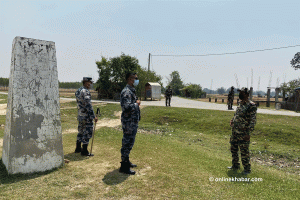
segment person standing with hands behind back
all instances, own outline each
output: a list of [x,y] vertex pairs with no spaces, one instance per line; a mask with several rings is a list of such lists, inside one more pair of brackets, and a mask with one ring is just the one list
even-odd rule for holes
[[136,167],[136,165],[131,163],[129,159],[129,155],[132,148],[134,144],[138,126],[138,122],[140,121],[140,111],[139,107],[141,103],[140,104],[140,100],[137,100],[135,86],[137,86],[139,82],[138,78],[136,73],[127,73],[126,78],[127,84],[120,94],[120,102],[122,109],[121,121],[122,123],[123,135],[121,153],[121,166],[118,172],[134,175],[136,172],[130,169],[132,167]]
[[254,129],[256,122],[256,114],[257,108],[254,102],[248,100],[249,92],[247,88],[242,88],[239,92],[239,99],[241,100],[240,104],[237,108],[234,116],[230,122],[230,126],[232,127],[232,135],[230,139],[231,146],[232,160],[232,166],[228,168],[232,170],[238,170],[240,167],[238,152],[239,148],[241,153],[241,158],[244,169],[243,174],[247,175],[251,172],[250,157],[249,150],[250,138],[250,134]]

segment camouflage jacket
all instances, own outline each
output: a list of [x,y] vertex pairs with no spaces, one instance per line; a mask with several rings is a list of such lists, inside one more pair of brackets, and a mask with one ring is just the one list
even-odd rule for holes
[[234,98],[234,92],[232,92],[230,91],[228,95],[228,100],[233,100]]
[[172,95],[172,89],[168,89],[165,91],[165,95],[168,97],[171,97]]
[[75,93],[77,104],[78,111],[78,115],[77,119],[79,120],[90,119],[94,119],[95,117],[95,116],[91,102],[91,95],[89,90],[83,86],[79,88]]
[[121,121],[124,122],[129,121],[136,122],[140,121],[140,110],[138,104],[136,103],[137,99],[135,92],[136,92],[135,88],[127,84],[120,94],[120,102],[122,110]]
[[250,135],[250,132],[252,132],[256,123],[256,114],[257,108],[254,102],[248,100],[246,103],[239,106],[238,106],[235,114],[233,118],[232,117],[233,125],[233,132],[243,135]]

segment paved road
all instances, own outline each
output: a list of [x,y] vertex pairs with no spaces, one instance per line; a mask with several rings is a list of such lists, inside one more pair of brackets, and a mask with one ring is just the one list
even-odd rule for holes
[[[219,110],[231,112],[235,112],[236,106],[232,106],[234,110],[227,110],[227,104],[221,104],[205,102],[176,97],[171,98],[171,107],[175,107],[192,108],[200,109]],[[258,106],[258,111],[256,112],[263,114],[281,115],[294,116],[300,116],[300,113],[297,113],[293,111],[284,110],[266,109],[260,109]],[[142,100],[141,105],[150,106],[165,106],[165,101],[161,100],[162,101],[143,101]],[[113,101],[106,101],[92,100],[92,102],[102,102],[119,104],[119,102]],[[75,99],[69,98],[61,98],[59,99],[66,100],[75,101]],[[0,92],[0,94],[6,94],[8,93]]]

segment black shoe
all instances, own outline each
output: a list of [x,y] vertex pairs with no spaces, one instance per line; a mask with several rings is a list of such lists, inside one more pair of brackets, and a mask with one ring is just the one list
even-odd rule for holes
[[240,169],[240,167],[239,167],[229,166],[231,167],[226,167],[231,170],[236,171]]
[[132,163],[129,161],[130,167],[130,168],[134,168],[138,166],[137,165]]
[[76,144],[75,154],[76,153],[80,153],[82,149],[81,148],[81,142],[77,141]]
[[81,146],[84,148],[82,148],[81,155],[84,156],[94,156],[94,154],[89,153],[87,149],[87,146],[89,145],[85,144]]
[[241,173],[244,175],[247,175],[251,173],[251,170],[245,170]]
[[127,161],[122,161],[121,164],[121,168],[120,166],[119,172],[131,175],[134,175],[135,173],[135,171],[131,170],[130,167],[130,163]]

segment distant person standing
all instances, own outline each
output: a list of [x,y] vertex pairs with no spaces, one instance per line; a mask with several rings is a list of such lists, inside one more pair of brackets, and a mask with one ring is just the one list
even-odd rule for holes
[[229,90],[228,99],[228,103],[227,101],[228,105],[228,110],[233,110],[232,105],[233,105],[234,97],[234,88],[232,85],[230,92]]
[[[89,143],[89,139],[92,138],[93,128],[93,120],[98,121],[98,118],[95,116],[91,102],[91,95],[89,89],[91,88],[92,82],[93,84],[92,78],[88,77],[83,77],[83,86],[78,89],[75,94],[77,103],[78,113],[78,118],[77,116],[78,124],[78,132],[76,146],[75,153],[81,153],[82,156],[94,156],[88,152],[87,147]],[[82,149],[81,146],[81,142],[82,144]]]
[[173,92],[172,93],[172,88],[171,90],[169,85],[168,88],[165,92],[166,103],[166,107],[168,103],[169,105],[170,107],[170,104]]
[[137,167],[136,165],[131,163],[129,159],[129,155],[132,148],[134,144],[138,126],[138,122],[140,121],[140,111],[139,107],[141,102],[136,98],[136,91],[135,86],[137,86],[139,82],[138,78],[136,73],[127,73],[126,78],[127,84],[120,94],[120,102],[122,110],[121,121],[122,123],[123,135],[121,153],[121,166],[118,172],[134,175],[136,172],[130,169],[132,167]]
[[242,88],[239,92],[239,98],[241,101],[239,106],[237,107],[236,112],[230,122],[230,126],[232,127],[232,134],[230,140],[231,145],[232,161],[232,166],[228,169],[236,170],[240,169],[240,166],[238,152],[240,148],[241,158],[244,169],[243,173],[246,175],[251,172],[250,157],[249,150],[250,138],[250,134],[254,129],[256,122],[256,116],[257,108],[254,102],[253,102],[248,99],[249,95],[249,92],[247,88]]

